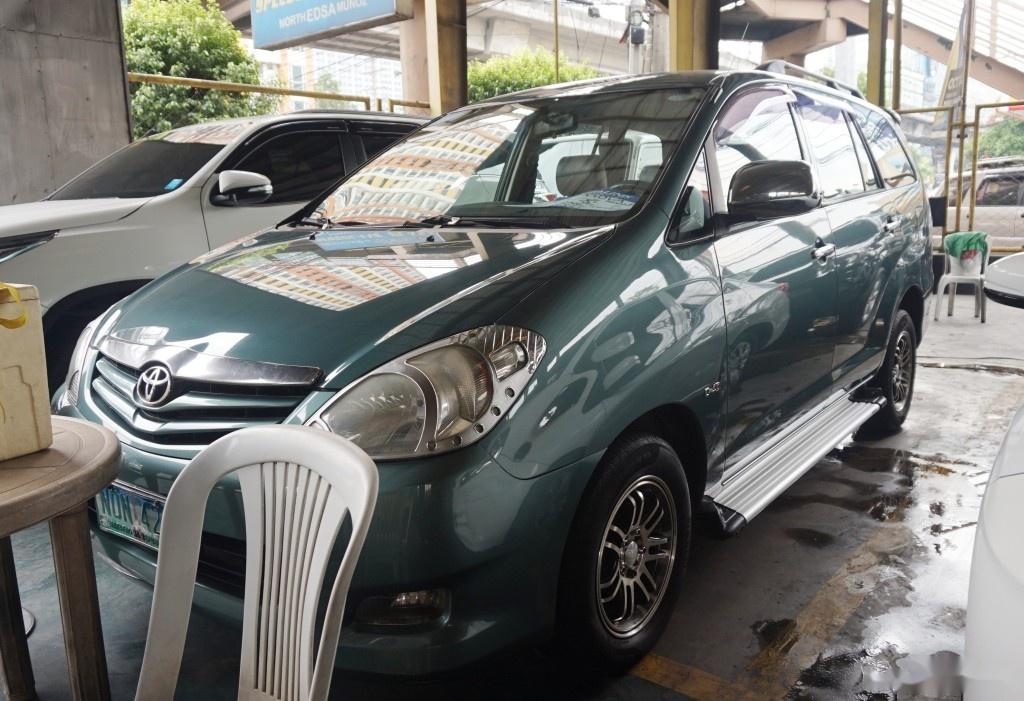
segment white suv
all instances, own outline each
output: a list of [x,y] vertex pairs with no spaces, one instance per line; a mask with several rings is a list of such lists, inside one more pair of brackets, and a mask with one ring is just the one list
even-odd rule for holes
[[387,114],[310,111],[277,116],[227,120],[184,127],[135,141],[89,168],[42,201],[0,207],[0,281],[37,285],[42,302],[51,388],[61,381],[74,343],[85,324],[113,303],[181,263],[235,239],[274,224],[286,217],[373,155],[417,127],[423,120]]
[[[961,203],[961,230],[971,229],[988,233],[990,244],[998,248],[1024,248],[1024,158],[999,158],[979,160],[977,172],[977,187],[972,187],[970,175],[965,174]],[[956,222],[955,195],[958,178],[954,175],[950,180],[951,205],[947,212],[947,223],[950,231],[954,230]],[[974,225],[969,225],[969,210],[972,196],[975,200]]]

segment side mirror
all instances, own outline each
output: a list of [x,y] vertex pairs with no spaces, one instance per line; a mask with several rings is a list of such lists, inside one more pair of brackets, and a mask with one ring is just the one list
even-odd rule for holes
[[821,194],[815,188],[813,174],[808,163],[801,161],[766,160],[749,163],[741,167],[733,176],[729,191],[728,206],[730,220],[745,221],[767,219],[801,214],[818,207],[821,202]]
[[218,180],[218,191],[214,192],[210,199],[213,204],[224,206],[241,206],[259,204],[267,201],[273,195],[273,187],[270,179],[261,174],[247,171],[233,170],[221,171]]

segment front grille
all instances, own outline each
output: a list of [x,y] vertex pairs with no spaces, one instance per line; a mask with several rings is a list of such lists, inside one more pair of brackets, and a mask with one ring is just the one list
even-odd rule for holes
[[246,385],[174,378],[172,395],[162,406],[151,408],[140,407],[135,403],[134,392],[140,371],[100,354],[95,364],[90,386],[91,395],[97,407],[129,433],[156,444],[171,445],[204,446],[225,435],[241,428],[254,425],[281,423],[307,395],[307,387]]

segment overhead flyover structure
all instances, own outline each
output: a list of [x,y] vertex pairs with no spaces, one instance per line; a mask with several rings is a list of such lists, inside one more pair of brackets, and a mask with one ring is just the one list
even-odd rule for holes
[[[882,6],[881,0],[731,0],[721,3],[720,31],[722,39],[760,41],[764,43],[764,60],[780,59],[801,65],[807,54],[841,43],[849,36],[866,33],[871,23],[871,9]],[[977,0],[977,28],[970,70],[970,76],[1014,98],[1024,98],[1024,0]],[[902,45],[944,64],[948,61],[952,41],[957,32],[961,8],[959,3],[930,0],[903,0]],[[889,38],[894,38],[894,23],[891,15],[885,24],[878,23]]]

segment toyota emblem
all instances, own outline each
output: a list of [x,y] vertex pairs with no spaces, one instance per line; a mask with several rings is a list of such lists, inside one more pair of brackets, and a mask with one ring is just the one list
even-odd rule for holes
[[169,398],[171,391],[171,373],[165,365],[151,365],[142,372],[136,384],[135,391],[137,403],[147,407],[156,407],[162,405]]

